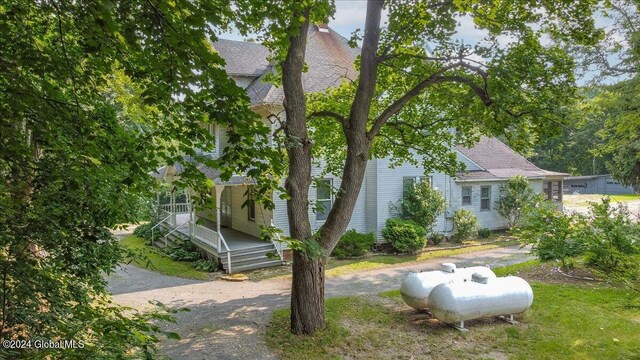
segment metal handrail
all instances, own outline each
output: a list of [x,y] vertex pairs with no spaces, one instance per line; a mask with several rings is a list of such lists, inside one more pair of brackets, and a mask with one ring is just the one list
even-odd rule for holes
[[165,234],[164,238],[165,242],[165,247],[167,244],[167,237],[171,234],[175,232],[180,228],[187,224],[189,224],[191,220],[188,220],[177,226],[172,230],[166,234]]
[[154,231],[156,227],[157,227],[171,217],[172,215],[170,212],[168,215],[153,226],[152,225],[151,232],[151,245],[154,245]]

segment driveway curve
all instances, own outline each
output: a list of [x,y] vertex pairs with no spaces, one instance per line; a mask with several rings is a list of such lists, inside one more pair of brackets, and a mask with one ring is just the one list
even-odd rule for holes
[[[118,303],[142,310],[151,308],[149,301],[155,300],[174,308],[189,308],[191,311],[176,314],[176,324],[163,324],[166,330],[178,332],[182,340],[164,340],[160,346],[163,353],[174,359],[200,360],[207,359],[272,359],[277,357],[264,345],[262,333],[274,309],[290,306],[290,278],[280,278],[259,281],[229,282],[221,280],[203,281],[184,279],[160,274],[130,265],[126,265],[108,277],[109,289]],[[427,260],[419,263],[403,264],[330,278],[326,280],[325,294],[329,297],[374,294],[383,291],[397,289],[403,276],[410,271],[432,270],[438,269],[441,262],[454,262],[460,266],[487,265],[494,267],[522,262],[532,258],[528,249],[515,246],[487,250]]]

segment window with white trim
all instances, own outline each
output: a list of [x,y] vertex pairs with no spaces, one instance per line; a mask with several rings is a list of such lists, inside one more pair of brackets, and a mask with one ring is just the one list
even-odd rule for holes
[[491,210],[491,186],[482,186],[481,189],[481,200],[480,209],[483,210]]
[[461,190],[462,205],[471,205],[472,203],[472,187],[470,186],[463,186]]
[[316,221],[323,221],[327,219],[328,214],[331,209],[333,200],[332,195],[332,179],[321,179],[316,182]]

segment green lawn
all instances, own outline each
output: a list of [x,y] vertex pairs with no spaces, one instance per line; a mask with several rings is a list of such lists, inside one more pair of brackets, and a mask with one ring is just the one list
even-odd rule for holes
[[[493,318],[465,322],[470,332],[462,333],[410,308],[402,303],[398,290],[365,297],[330,298],[326,303],[327,328],[311,337],[294,336],[288,330],[289,309],[279,310],[275,312],[265,334],[267,345],[285,359],[368,359],[391,358],[405,359],[416,358],[451,359],[619,359],[640,358],[640,303],[637,295],[621,289],[594,286],[560,285],[532,281],[535,299],[532,308],[524,314],[516,316],[520,323],[514,326]],[[536,266],[536,262],[498,270],[499,275],[511,273],[520,268]]]
[[600,202],[602,198],[608,196],[612,202],[620,202],[625,203],[631,201],[636,201],[640,200],[640,196],[634,194],[612,195],[590,194],[579,194],[577,195],[563,195],[563,201],[564,205],[570,207],[575,206],[579,206],[581,207],[589,205],[589,202]]
[[330,259],[327,265],[326,276],[332,277],[364,270],[368,270],[390,266],[403,263],[419,262],[438,257],[445,257],[501,247],[517,245],[521,242],[514,240],[506,240],[493,243],[459,248],[455,249],[437,249],[431,250],[415,255],[389,255],[373,256],[362,259]]
[[160,249],[145,245],[142,238],[134,236],[129,236],[122,239],[120,243],[126,248],[133,251],[136,255],[130,260],[135,264],[140,267],[146,268],[163,274],[192,279],[205,280],[210,278],[210,273],[199,271],[193,268],[190,262],[184,262],[174,261],[162,252]]
[[[500,235],[494,238],[489,239],[490,243],[482,243],[478,240],[467,241],[463,244],[468,246],[466,247],[454,249],[440,249],[434,247],[425,252],[415,255],[378,255],[355,259],[342,259],[330,258],[327,263],[325,273],[326,277],[334,277],[347,274],[387,267],[404,263],[419,262],[433,258],[451,256],[501,247],[519,245],[520,241]],[[291,272],[291,266],[255,270],[246,273],[248,277],[252,280],[258,281],[266,279],[290,276]],[[455,245],[447,243],[440,245],[443,247]]]

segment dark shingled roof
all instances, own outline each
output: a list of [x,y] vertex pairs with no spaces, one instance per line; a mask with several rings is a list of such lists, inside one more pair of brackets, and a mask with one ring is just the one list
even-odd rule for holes
[[[305,60],[308,68],[307,72],[303,73],[302,79],[305,92],[321,92],[330,87],[339,86],[344,80],[351,81],[356,79],[358,74],[354,67],[354,62],[359,53],[359,49],[350,48],[348,41],[326,25],[312,25],[309,29]],[[252,104],[280,104],[284,99],[282,88],[278,88],[269,83],[264,81],[264,77],[273,70],[267,62],[268,50],[260,44],[225,40],[220,40],[213,45],[225,60],[226,64],[225,69],[230,75],[255,76],[254,80],[246,89]]]
[[257,77],[265,73],[269,65],[267,59],[269,52],[267,48],[260,44],[247,42],[220,39],[212,44],[214,48],[226,62],[225,67],[225,71],[231,75],[250,76]]
[[529,178],[553,176],[566,176],[568,174],[543,170],[538,167],[497,139],[483,136],[475,146],[468,148],[461,146],[457,146],[457,150],[466,157],[483,169],[483,171],[476,171],[462,172],[457,174],[458,180],[478,180],[507,179],[514,176],[521,175]]

